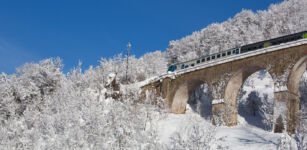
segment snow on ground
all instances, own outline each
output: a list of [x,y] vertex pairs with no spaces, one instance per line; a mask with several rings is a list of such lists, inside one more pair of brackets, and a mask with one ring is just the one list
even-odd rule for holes
[[[258,149],[267,150],[273,150],[277,149],[280,139],[282,134],[279,134],[263,130],[254,126],[247,124],[244,118],[238,115],[238,120],[239,124],[238,126],[230,127],[221,126],[216,128],[215,138],[217,139],[215,144],[220,145],[225,149],[234,150],[260,150]],[[209,120],[204,119],[197,113],[192,111],[188,106],[186,114],[168,114],[165,118],[157,120],[157,124],[158,136],[160,141],[165,144],[170,144],[170,139],[174,134],[176,132],[187,132],[186,130],[191,126],[197,124],[202,124],[209,127],[214,127]],[[217,149],[214,145],[212,149]],[[209,129],[208,132],[212,132]]]
[[239,126],[231,127],[218,127],[217,130],[216,136],[215,136],[224,147],[228,147],[231,150],[247,150],[245,149],[252,150],[260,150],[258,149],[267,150],[273,150],[277,149],[281,136],[281,134],[278,134],[266,131],[263,130],[252,126],[246,125],[237,125]]
[[209,126],[212,124],[211,123],[203,118],[198,114],[194,112],[192,112],[192,110],[187,107],[187,112],[184,114],[176,114],[170,113],[164,118],[157,121],[158,127],[158,133],[160,141],[164,143],[168,143],[170,142],[169,139],[175,132],[179,132],[184,130],[187,127],[192,125],[196,123],[201,123],[205,126]]

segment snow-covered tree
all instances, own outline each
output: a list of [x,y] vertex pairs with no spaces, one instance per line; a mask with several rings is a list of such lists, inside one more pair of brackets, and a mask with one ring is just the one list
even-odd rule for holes
[[188,128],[190,129],[186,129],[187,133],[177,132],[176,131],[170,139],[171,140],[170,142],[171,144],[169,148],[172,149],[178,149],[187,150],[191,149],[195,150],[210,149],[215,146],[216,142],[215,135],[215,129],[210,127],[203,127],[199,125],[194,125],[190,127]]
[[255,12],[244,9],[238,14],[224,22],[220,23],[214,23],[199,31],[194,32],[190,35],[182,38],[183,39],[170,41],[167,50],[168,63],[172,63],[184,61],[199,57],[201,55],[205,55],[225,50],[239,46],[285,35],[302,31],[307,30],[307,21],[306,12],[307,0],[290,0],[277,4],[272,4],[268,9]]

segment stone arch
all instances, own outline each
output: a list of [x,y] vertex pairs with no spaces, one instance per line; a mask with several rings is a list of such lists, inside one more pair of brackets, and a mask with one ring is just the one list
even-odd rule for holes
[[302,76],[307,68],[307,55],[305,55],[297,61],[297,62],[293,67],[290,73],[288,80],[288,90],[293,94],[298,95],[299,88],[299,84],[302,77]]
[[301,79],[303,75],[307,68],[307,55],[301,57],[295,64],[292,69],[289,76],[288,81],[287,87],[290,94],[289,95],[289,99],[287,103],[287,110],[288,108],[287,115],[287,129],[290,134],[295,132],[299,125],[299,106],[300,102],[299,93],[299,87]]
[[171,112],[175,113],[176,114],[180,114],[185,113],[187,103],[190,95],[194,90],[196,87],[200,86],[200,85],[205,83],[205,81],[200,79],[191,79],[193,80],[189,80],[179,85],[176,89],[174,94],[172,103],[171,108]]
[[[224,119],[223,119],[227,126],[232,126],[237,125],[237,117],[238,113],[237,102],[237,98],[240,90],[243,84],[248,77],[254,73],[261,70],[266,70],[266,68],[260,66],[254,65],[252,66],[247,66],[235,72],[229,80],[226,86],[224,95],[225,109]],[[267,72],[270,74],[268,70]]]

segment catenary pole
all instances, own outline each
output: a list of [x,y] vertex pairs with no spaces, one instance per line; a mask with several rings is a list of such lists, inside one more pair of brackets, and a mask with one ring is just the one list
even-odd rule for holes
[[131,44],[132,43],[128,42],[127,49],[127,58],[126,71],[126,75],[125,79],[126,77],[126,82],[128,82],[128,76],[129,62],[129,58],[130,52]]

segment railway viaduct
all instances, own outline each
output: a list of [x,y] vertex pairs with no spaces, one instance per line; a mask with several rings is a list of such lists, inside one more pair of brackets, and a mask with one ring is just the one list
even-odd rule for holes
[[274,84],[274,119],[281,116],[285,124],[285,128],[289,134],[293,134],[299,125],[299,83],[304,72],[305,72],[307,65],[307,39],[303,39],[303,40],[291,42],[265,48],[231,57],[230,57],[206,64],[185,70],[181,70],[174,73],[162,75],[143,86],[142,87],[142,96],[143,100],[150,93],[154,93],[154,97],[161,97],[165,99],[165,106],[173,113],[178,114],[185,113],[186,105],[190,95],[194,90],[195,88],[204,83],[208,84],[213,98],[212,103],[212,120],[213,124],[220,124],[229,126],[233,126],[237,125],[237,118],[238,112],[237,97],[240,89],[245,80],[252,74],[260,70],[266,70],[272,77]]

